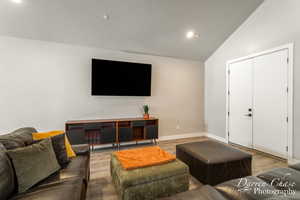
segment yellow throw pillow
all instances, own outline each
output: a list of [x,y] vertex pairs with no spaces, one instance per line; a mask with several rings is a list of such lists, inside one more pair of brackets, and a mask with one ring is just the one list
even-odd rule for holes
[[[44,132],[32,133],[33,140],[39,140],[51,137],[62,134],[64,134],[64,131],[51,131],[49,132]],[[65,138],[65,143],[67,154],[69,158],[74,157],[76,157],[76,155],[72,148],[72,147],[66,135]]]

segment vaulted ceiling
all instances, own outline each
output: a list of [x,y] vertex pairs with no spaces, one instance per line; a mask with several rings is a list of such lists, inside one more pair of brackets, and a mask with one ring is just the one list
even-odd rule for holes
[[[67,43],[125,51],[174,57],[187,59],[204,60],[214,52],[237,27],[242,24],[249,15],[261,4],[263,0],[24,0],[19,4],[13,3],[12,0],[0,0],[0,35],[5,35],[33,39]],[[184,36],[188,30],[193,30],[200,36],[195,39],[189,40]],[[108,15],[109,19],[105,20],[103,15]]]

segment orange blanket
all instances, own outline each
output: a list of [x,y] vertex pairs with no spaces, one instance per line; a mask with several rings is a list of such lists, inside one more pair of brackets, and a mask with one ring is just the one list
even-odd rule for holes
[[177,158],[175,156],[163,150],[159,147],[157,146],[153,146],[155,147],[149,147],[120,151],[115,153],[123,168],[127,170],[130,170],[138,168],[156,165],[162,164],[173,161]]

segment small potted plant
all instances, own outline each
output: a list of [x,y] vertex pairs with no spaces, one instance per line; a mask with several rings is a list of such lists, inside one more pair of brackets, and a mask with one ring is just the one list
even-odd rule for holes
[[143,118],[144,116],[144,119],[149,119],[149,105],[143,105],[144,114]]

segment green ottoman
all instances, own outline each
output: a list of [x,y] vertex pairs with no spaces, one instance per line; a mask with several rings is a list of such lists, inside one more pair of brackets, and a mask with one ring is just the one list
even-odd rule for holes
[[168,163],[160,165],[142,168],[131,170],[126,170],[122,168],[121,164],[117,158],[113,153],[111,156],[111,162],[110,164],[112,180],[114,184],[120,199],[125,200],[151,200],[156,198],[169,196],[177,193],[187,191],[189,188],[189,169],[187,165],[182,162],[178,160]]

